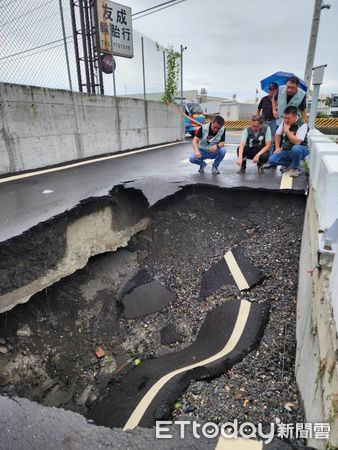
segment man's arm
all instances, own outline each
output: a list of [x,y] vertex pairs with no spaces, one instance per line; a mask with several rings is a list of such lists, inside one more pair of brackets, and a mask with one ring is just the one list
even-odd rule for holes
[[259,103],[257,108],[256,115],[260,115],[262,110],[262,98]]
[[305,122],[297,131],[296,134],[296,138],[302,142],[304,141],[308,132],[308,126]]
[[288,125],[284,124],[283,129],[284,133],[285,133],[289,140],[292,144],[299,144],[303,141],[302,140],[298,138],[295,134],[290,131],[290,125]]
[[279,126],[276,131],[275,136],[275,148],[274,153],[278,153],[282,151],[281,144],[281,138],[283,131],[284,120]]
[[278,119],[278,117],[277,104],[276,95],[278,95],[278,90],[274,96],[273,95],[271,102],[272,100],[272,112],[275,119]]
[[192,145],[194,150],[195,156],[199,158],[201,157],[201,153],[200,153],[198,144],[199,144],[200,139],[196,136],[195,136],[192,141]]
[[220,142],[210,147],[210,151],[213,153],[217,152],[218,149],[224,147],[225,143],[224,141],[220,141]]
[[307,97],[306,94],[303,98],[302,102],[300,103],[299,107],[298,107],[301,113],[302,120],[305,122],[307,122]]
[[238,151],[238,156],[236,164],[239,165],[241,165],[243,161],[243,154],[247,139],[248,135],[248,133],[247,129],[244,129],[242,133],[242,134]]
[[255,155],[253,159],[252,158],[253,163],[257,163],[259,160],[260,156],[268,151],[270,151],[269,150],[271,146],[271,140],[267,141],[266,140],[266,145]]
[[275,137],[275,149],[274,153],[278,153],[281,152],[282,148],[281,150],[281,135],[276,132]]
[[306,122],[307,122],[307,110],[306,108],[302,111],[301,112],[301,116],[303,121]]
[[257,108],[256,115],[260,115],[261,114],[262,106],[262,100],[261,100],[258,105]]
[[243,160],[243,151],[244,153],[245,142],[240,142],[239,149],[238,159],[237,164],[241,165]]
[[252,161],[255,163],[259,162],[258,161],[260,156],[268,151],[270,151],[269,150],[271,146],[271,131],[270,127],[267,127],[267,129],[265,133],[265,145],[254,157]]
[[216,144],[211,147],[210,146],[210,151],[214,153],[217,152],[218,149],[224,147],[225,143],[225,128],[221,137],[221,140]]

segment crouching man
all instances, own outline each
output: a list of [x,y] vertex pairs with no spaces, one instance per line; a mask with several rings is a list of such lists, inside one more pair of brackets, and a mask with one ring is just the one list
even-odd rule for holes
[[258,172],[263,172],[263,166],[268,160],[269,154],[269,150],[271,146],[271,130],[269,126],[263,123],[265,118],[261,115],[254,115],[251,119],[251,124],[249,128],[244,129],[241,137],[240,144],[237,150],[238,159],[237,160],[237,164],[239,167],[237,173],[244,173],[246,170],[246,162],[248,158],[258,165],[257,166]]
[[297,115],[297,108],[293,106],[290,106],[285,109],[283,116],[283,120],[276,132],[275,139],[275,151],[270,157],[264,168],[273,168],[279,165],[283,166],[283,171],[289,171],[290,177],[298,177],[300,170],[300,162],[309,155],[309,150],[307,146],[307,141],[308,125]]
[[194,152],[190,158],[190,162],[200,166],[198,172],[204,174],[204,170],[207,165],[204,159],[213,159],[212,172],[214,174],[220,174],[218,167],[224,158],[226,151],[224,147],[225,143],[225,138],[224,119],[220,116],[216,116],[212,122],[202,125],[197,131],[195,136],[192,141]]

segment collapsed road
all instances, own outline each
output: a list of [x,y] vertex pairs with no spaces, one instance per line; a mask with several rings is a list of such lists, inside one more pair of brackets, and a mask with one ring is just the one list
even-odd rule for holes
[[[236,322],[235,316],[241,305],[249,305],[250,312],[245,323],[251,326],[250,336],[243,338],[244,346],[234,349],[235,357],[223,355],[216,364],[204,365],[203,370],[192,370],[175,385],[176,375],[170,382],[170,396],[163,387],[158,398],[157,412],[143,425],[152,426],[155,418],[188,416],[218,422],[226,417],[268,424],[278,417],[287,422],[301,421],[303,414],[293,374],[295,343],[295,308],[299,247],[304,209],[304,178],[296,179],[292,190],[281,189],[281,175],[265,173],[257,182],[257,175],[249,173],[247,179],[205,176],[201,187],[201,176],[187,174],[192,169],[183,162],[177,172],[155,175],[126,184],[102,195],[108,186],[108,168],[94,189],[95,177],[89,176],[86,194],[100,193],[96,199],[91,194],[84,202],[58,214],[60,190],[68,186],[65,174],[58,173],[53,182],[51,175],[38,177],[28,187],[41,197],[42,188],[53,190],[49,217],[35,226],[27,219],[16,226],[27,232],[16,237],[11,236],[10,225],[2,229],[3,236],[7,236],[0,249],[8,259],[21,257],[19,266],[2,265],[0,275],[11,282],[2,283],[4,296],[20,288],[20,275],[26,287],[43,276],[47,285],[36,284],[28,302],[3,313],[0,318],[0,337],[6,350],[1,356],[1,393],[30,398],[45,405],[62,407],[91,417],[99,408],[111,386],[129,386],[128,377],[141,377],[158,359],[167,360],[161,376],[189,365],[195,344],[196,356],[216,338],[215,350],[224,348]],[[45,273],[53,271],[69,251],[67,227],[109,207],[109,224],[114,223],[113,231],[122,234],[112,247],[105,243],[78,264],[69,264],[73,271],[64,275],[57,271],[47,282]],[[157,280],[176,295],[176,299],[155,312],[132,319],[125,318],[121,292],[141,269],[147,273],[141,285]],[[220,283],[212,290],[201,296],[202,279],[215,265],[219,265],[229,250],[241,247],[264,277],[249,289],[240,290],[235,283]],[[161,344],[161,331],[171,323],[177,334],[171,343]],[[140,398],[156,380],[141,382]],[[114,395],[108,405],[118,412],[122,405]],[[170,361],[185,353],[189,357],[177,367]],[[46,208],[35,211],[35,221],[46,215]],[[242,190],[246,183],[258,184],[258,189]],[[224,309],[227,325],[222,328],[221,313]],[[83,180],[84,174],[76,168],[75,178]],[[111,422],[111,426],[126,426],[121,417],[121,422]],[[83,197],[81,182],[75,195]],[[98,347],[104,351],[100,357],[94,354]],[[87,229],[98,225],[96,217]],[[101,232],[104,238],[109,227],[104,227]],[[138,402],[131,391],[134,408]],[[212,356],[207,351],[200,360]],[[75,201],[72,193],[67,202]],[[158,171],[159,166],[154,166],[149,170]],[[182,149],[176,152],[181,159]],[[216,335],[209,332],[210,325]]]

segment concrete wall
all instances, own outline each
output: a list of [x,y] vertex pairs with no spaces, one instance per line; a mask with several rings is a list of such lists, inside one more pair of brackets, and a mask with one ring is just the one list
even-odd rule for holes
[[202,110],[205,114],[219,114],[221,102],[219,101],[208,101],[206,102],[200,103]]
[[80,159],[174,141],[182,139],[182,121],[178,107],[161,103],[127,98],[118,98],[85,94],[28,86],[0,83],[0,175],[10,173],[34,169]]
[[337,242],[333,243],[332,250],[324,249],[322,243],[325,229],[331,226],[338,216],[338,145],[333,143],[321,133],[314,131],[309,137],[310,155],[310,189],[305,216],[299,270],[299,281],[297,307],[297,332],[296,378],[304,405],[306,417],[306,422],[317,423],[327,422],[331,425],[330,447],[326,447],[327,440],[310,439],[307,444],[319,449],[330,448],[338,448],[338,345],[337,341],[338,311],[338,259]]
[[232,101],[228,102],[220,103],[220,107],[219,111],[221,116],[226,120],[235,120],[250,119],[253,114],[257,111],[258,104],[252,103],[240,103],[236,101]]
[[[184,90],[183,93],[183,99],[189,99],[195,102],[198,102],[198,91],[197,89],[195,90]],[[155,92],[151,93],[146,93],[146,98],[147,100],[156,101],[160,101],[164,94],[164,92]],[[121,96],[125,98],[144,99],[144,93],[138,93],[134,94],[129,94],[123,95]],[[176,91],[174,95],[175,100],[179,102],[180,102],[181,97],[181,93],[180,91]]]

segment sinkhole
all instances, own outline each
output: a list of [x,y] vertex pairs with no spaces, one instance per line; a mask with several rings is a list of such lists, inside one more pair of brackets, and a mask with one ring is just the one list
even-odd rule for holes
[[[150,208],[142,192],[119,186],[104,198],[88,200],[72,210],[9,241],[0,247],[0,297],[3,301],[0,319],[0,394],[28,398],[35,402],[80,413],[100,425],[123,428],[143,397],[166,373],[173,372],[171,378],[162,384],[136,422],[140,426],[153,426],[156,419],[194,417],[217,423],[234,420],[268,424],[278,416],[286,423],[303,422],[303,411],[294,377],[296,304],[299,256],[305,205],[304,196],[263,191],[220,189],[216,187],[188,186]],[[246,279],[253,267],[259,274],[247,288],[239,289],[230,272],[223,278],[224,255],[230,251],[244,255],[245,263],[236,262]],[[203,277],[209,272],[208,289],[201,289]],[[229,343],[236,332],[238,340],[232,348]],[[221,355],[215,361],[207,360],[214,354]],[[247,314],[240,324],[241,313]]]

